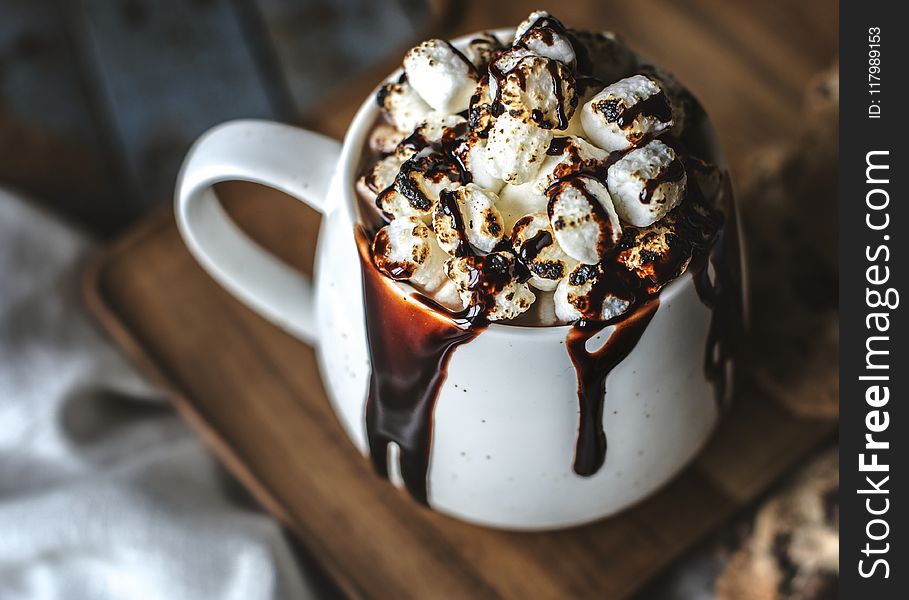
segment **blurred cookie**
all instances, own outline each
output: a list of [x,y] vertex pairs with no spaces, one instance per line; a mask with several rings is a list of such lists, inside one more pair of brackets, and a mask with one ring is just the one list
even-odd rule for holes
[[757,513],[751,533],[732,556],[715,584],[716,600],[824,600],[837,598],[839,548],[838,453],[832,449],[807,467],[788,488],[765,504]]

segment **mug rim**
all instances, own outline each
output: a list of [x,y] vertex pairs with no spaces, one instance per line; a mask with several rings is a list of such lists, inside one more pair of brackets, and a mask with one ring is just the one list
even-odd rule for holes
[[[336,173],[343,197],[342,205],[353,225],[359,224],[356,207],[357,194],[355,186],[360,162],[369,130],[381,114],[375,100],[376,93],[384,83],[396,80],[404,70],[400,66],[377,84],[361,104],[345,133]],[[558,332],[563,338],[574,325],[569,324],[533,326],[491,322],[486,327],[485,336],[491,333],[533,335],[545,335],[551,332]],[[661,288],[656,297],[663,301],[670,301],[685,288],[695,286],[692,278],[687,270]],[[516,27],[483,29],[451,39],[450,43],[460,50],[473,38],[481,33],[492,32],[497,38],[506,37],[510,39],[514,34]],[[718,140],[714,139],[714,157],[728,176],[728,170],[723,152]],[[717,137],[711,121],[708,117],[708,125],[712,138]],[[421,294],[419,290],[405,283],[414,293]],[[425,310],[435,313],[431,308],[425,306]],[[731,201],[736,201],[733,193]],[[731,225],[738,227],[737,222]]]

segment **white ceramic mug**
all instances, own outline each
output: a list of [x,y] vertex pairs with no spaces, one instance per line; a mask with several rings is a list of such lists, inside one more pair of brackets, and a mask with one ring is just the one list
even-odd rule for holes
[[[436,403],[427,487],[429,505],[436,510],[477,524],[510,529],[544,529],[576,525],[616,513],[648,496],[677,474],[705,444],[719,417],[713,389],[704,372],[704,355],[711,313],[698,298],[692,277],[683,275],[660,292],[660,306],[635,349],[607,378],[603,426],[609,443],[605,464],[592,476],[582,477],[572,471],[579,420],[577,375],[564,346],[569,326],[525,327],[493,323],[479,337],[455,349]],[[176,219],[189,250],[218,282],[257,312],[316,348],[322,375],[334,409],[350,438],[364,454],[368,452],[365,412],[370,365],[365,328],[360,263],[354,238],[356,194],[354,187],[368,133],[380,114],[372,95],[364,101],[341,144],[319,134],[271,122],[248,120],[225,123],[204,134],[188,153],[179,178],[176,195]],[[227,180],[253,181],[281,190],[323,213],[313,282],[262,250],[240,231],[217,202],[212,185]],[[402,484],[392,464],[392,481]]]

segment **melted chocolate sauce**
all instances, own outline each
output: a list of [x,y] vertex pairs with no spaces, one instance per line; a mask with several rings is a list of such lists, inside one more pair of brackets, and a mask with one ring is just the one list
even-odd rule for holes
[[[573,471],[582,476],[590,476],[596,473],[605,462],[607,443],[604,426],[605,385],[609,373],[628,356],[635,347],[655,314],[659,304],[659,297],[654,297],[636,310],[627,312],[613,320],[604,322],[590,321],[581,321],[570,330],[565,344],[577,373],[580,416]],[[610,325],[615,326],[605,344],[595,352],[587,351],[587,342]]]
[[[427,478],[432,440],[434,408],[453,350],[478,336],[488,325],[487,315],[494,309],[496,295],[514,278],[526,280],[530,276],[521,262],[496,252],[484,255],[476,254],[463,235],[461,248],[471,270],[470,299],[468,308],[456,313],[421,295],[408,299],[372,262],[368,234],[358,226],[355,232],[361,263],[367,335],[371,369],[366,409],[366,426],[371,458],[376,472],[388,479],[388,445],[394,442],[399,448],[399,460],[401,475],[407,490],[419,503],[428,504]],[[448,197],[446,203],[457,224],[461,215]]]
[[[559,72],[559,63],[551,59],[547,64],[547,68],[551,77],[553,89],[556,97],[557,105],[557,112],[558,124],[557,129],[562,130],[567,129],[569,121],[565,111],[565,101],[561,79]],[[577,98],[575,95],[575,102]]]
[[606,258],[597,265],[582,265],[570,275],[570,284],[578,286],[591,282],[592,287],[586,296],[586,305],[576,307],[581,314],[581,319],[577,322],[582,326],[589,326],[591,322],[603,321],[602,317],[607,299],[621,299],[629,306],[623,314],[627,314],[650,297],[648,290],[642,281],[624,267],[617,259],[617,252],[614,250],[609,252]]
[[672,118],[672,111],[668,100],[664,92],[660,91],[637,103],[630,107],[626,107],[619,114],[616,121],[620,128],[625,129],[630,128],[638,117],[645,116],[653,117],[662,122],[669,122]]
[[453,226],[458,236],[458,244],[455,250],[455,256],[461,257],[469,255],[473,253],[468,241],[465,224],[460,210],[457,204],[456,194],[450,190],[444,190],[440,193],[439,202],[439,206],[442,213],[452,219]]
[[432,440],[432,423],[435,404],[440,388],[446,377],[448,363],[455,348],[473,339],[482,331],[484,324],[472,314],[452,315],[442,307],[428,301],[432,310],[405,298],[395,283],[384,277],[372,263],[367,235],[357,227],[356,237],[361,261],[367,333],[371,368],[366,413],[366,427],[371,458],[375,469],[382,477],[388,478],[388,445],[394,442],[400,449],[400,467],[405,486],[413,497],[422,503],[427,504],[427,477]]
[[[607,442],[604,427],[605,384],[610,371],[625,359],[636,346],[659,306],[659,286],[653,286],[631,274],[616,258],[622,249],[619,245],[598,265],[585,265],[572,274],[582,280],[571,282],[581,286],[589,280],[593,282],[586,306],[580,307],[582,318],[571,328],[565,344],[577,373],[580,416],[574,468],[578,475],[589,476],[597,472],[605,462]],[[679,228],[691,239],[694,257],[689,267],[700,299],[712,311],[704,360],[705,377],[713,384],[716,401],[720,407],[727,392],[727,366],[733,355],[742,329],[743,307],[735,210],[728,178],[723,193],[728,217],[724,228],[722,214],[708,206],[697,184],[690,185],[686,208],[678,217],[687,223]],[[627,301],[631,304],[624,313],[608,321],[598,321],[608,297],[616,297]],[[586,346],[589,340],[611,324],[616,327],[600,350],[589,352]],[[709,282],[707,260],[712,261],[716,275],[714,283]]]
[[[727,213],[726,223],[719,232],[711,248],[703,250],[692,262],[691,272],[697,293],[703,304],[712,311],[705,350],[704,363],[705,376],[713,385],[717,406],[723,408],[728,390],[728,370],[744,329],[744,304],[741,271],[740,241],[738,237],[736,210],[732,197],[731,186],[727,177],[722,193],[725,197]],[[713,266],[714,280],[710,280],[708,261]]]
[[489,77],[495,81],[496,85],[496,92],[489,109],[493,117],[498,117],[505,111],[501,101],[502,93],[505,79],[508,73],[500,69],[497,65],[497,61],[494,60],[489,63],[488,69]]
[[547,230],[541,230],[533,236],[525,241],[520,247],[518,257],[524,265],[530,265],[538,256],[541,251],[553,243],[553,237]]
[[551,140],[548,148],[546,154],[550,156],[557,156],[562,155],[565,151],[572,143],[571,137],[563,136],[561,137],[555,137]]
[[512,280],[526,281],[530,276],[529,272],[511,253],[499,251],[483,255],[473,254],[467,257],[467,264],[471,274],[469,289],[471,298],[467,309],[458,314],[461,318],[484,326],[488,324],[486,316],[495,309],[495,298]]

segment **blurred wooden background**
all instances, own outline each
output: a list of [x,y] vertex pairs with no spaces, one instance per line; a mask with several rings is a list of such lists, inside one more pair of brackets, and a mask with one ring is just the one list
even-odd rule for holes
[[[809,76],[830,63],[836,51],[837,7],[835,0],[753,2],[749,0],[581,0],[559,4],[519,0],[178,0],[0,0],[0,184],[20,188],[98,233],[110,236],[170,196],[179,162],[192,140],[211,125],[234,117],[259,117],[313,123],[312,111],[376,63],[393,65],[409,42],[430,25],[434,8],[444,12],[446,34],[515,24],[531,10],[547,5],[570,26],[619,29],[632,45],[675,71],[707,104],[735,108],[715,115],[726,146],[756,145],[783,135],[798,126],[800,95]],[[352,106],[348,100],[337,110],[317,111],[321,129],[336,135],[342,131]],[[673,55],[680,45],[714,66],[709,70],[674,64]],[[367,91],[378,81],[380,68],[353,85],[354,94]],[[705,27],[716,35],[703,36]]]

